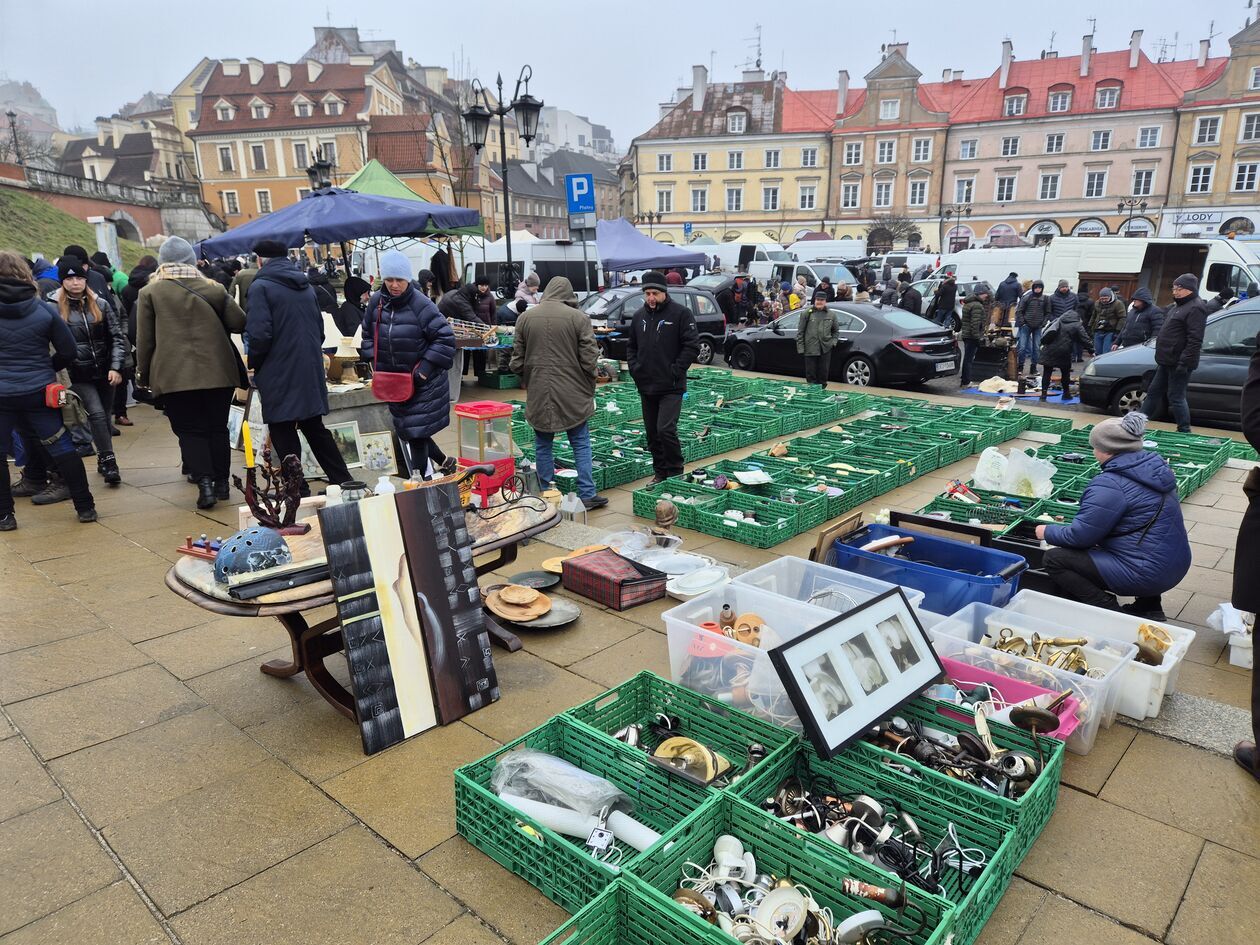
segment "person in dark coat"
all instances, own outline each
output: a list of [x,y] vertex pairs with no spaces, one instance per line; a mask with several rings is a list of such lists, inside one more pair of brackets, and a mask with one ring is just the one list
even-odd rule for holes
[[1023,294],[1022,285],[1016,272],[1010,272],[1007,278],[1001,281],[994,292],[994,302],[1002,307],[1002,317],[1005,323],[1009,324],[1013,310]]
[[[492,326],[495,321],[495,304],[488,277],[478,277],[474,283],[444,294],[438,304],[439,311],[448,319],[457,319]],[[477,376],[485,373],[486,355],[485,350],[464,351],[462,373],[467,375],[470,365]]]
[[352,337],[362,324],[367,301],[371,294],[371,287],[367,281],[357,276],[350,276],[345,281],[343,288],[345,299],[334,316],[334,321],[344,337]]
[[629,369],[640,395],[646,436],[653,461],[656,483],[682,473],[684,463],[677,425],[686,388],[688,367],[695,361],[699,348],[699,337],[694,316],[690,308],[670,299],[664,274],[655,269],[645,274],[642,281],[645,303],[631,320],[627,345],[627,358]]
[[284,245],[277,241],[263,240],[252,249],[259,259],[259,270],[249,289],[245,335],[248,341],[249,364],[273,448],[273,460],[278,463],[290,455],[301,458],[300,430],[330,484],[341,484],[352,479],[335,441],[321,420],[330,410],[322,355],[323,317],[308,277],[288,258]]
[[77,244],[69,244],[63,251],[58,261],[68,256],[76,258],[88,269],[87,284],[88,288],[98,296],[103,296],[117,312],[118,307],[112,284],[111,273],[91,263],[89,254],[85,248]]
[[531,306],[523,299],[513,299],[506,302],[496,310],[496,325],[511,327],[516,325],[519,317]]
[[[1232,587],[1231,604],[1239,610],[1253,614],[1260,612],[1260,583],[1257,579],[1255,562],[1260,560],[1260,465],[1251,469],[1243,483],[1243,491],[1249,501],[1238,531],[1235,562],[1247,562],[1242,566],[1235,565]],[[1242,432],[1253,449],[1260,449],[1260,349],[1251,356],[1248,375],[1241,394],[1240,414]],[[1234,747],[1233,756],[1237,764],[1260,781],[1260,752],[1256,749],[1260,740],[1260,673],[1253,669],[1251,690],[1252,742],[1242,741]]]
[[1143,344],[1150,339],[1157,336],[1164,320],[1164,309],[1156,304],[1149,290],[1142,286],[1135,291],[1128,310],[1117,337],[1113,350],[1120,348]]
[[[837,296],[836,289],[833,287],[829,276],[823,276],[820,281],[819,289],[820,287],[825,294],[829,303],[836,301]],[[914,314],[920,314],[917,310]]]
[[413,286],[411,263],[399,250],[389,250],[381,256],[380,264],[384,287],[373,295],[364,314],[361,351],[364,359],[372,362],[375,370],[411,374],[414,379],[414,393],[407,401],[388,404],[397,435],[404,445],[410,469],[423,473],[429,463],[446,475],[455,469],[455,457],[448,458],[431,438],[449,424],[450,392],[447,373],[454,363],[456,344],[453,330],[436,305]]
[[1142,404],[1142,412],[1156,419],[1163,414],[1166,404],[1176,423],[1179,432],[1191,433],[1191,419],[1186,397],[1189,377],[1199,364],[1200,352],[1208,313],[1204,302],[1198,295],[1199,280],[1194,274],[1186,273],[1175,278],[1173,285],[1174,304],[1167,309],[1156,340],[1155,351],[1156,369]]
[[74,337],[54,306],[40,299],[33,274],[21,256],[11,251],[0,251],[0,531],[12,531],[17,525],[7,463],[14,432],[21,429],[29,440],[41,441],[71,494],[80,522],[89,523],[98,518],[83,464],[64,426],[60,409],[45,406],[45,387],[55,381],[56,371],[74,364],[77,352]]
[[1077,294],[1072,291],[1067,281],[1062,279],[1058,282],[1055,292],[1050,295],[1050,315],[1051,319],[1057,318],[1069,311],[1075,311],[1079,308]]
[[413,283],[420,292],[432,301],[436,302],[441,293],[437,288],[434,273],[428,269],[419,270]]
[[992,296],[991,289],[987,282],[979,282],[974,288],[974,292],[964,300],[961,319],[960,339],[963,347],[963,351],[960,378],[960,386],[969,387],[972,381],[971,371],[977,351],[989,325],[989,309]]
[[[1103,470],[1086,486],[1073,522],[1068,525],[1038,525],[1034,533],[1054,547],[1043,556],[1044,567],[1064,598],[1157,621],[1166,620],[1160,597],[1183,580],[1191,564],[1191,550],[1178,498],[1175,476],[1163,456],[1143,449],[1147,417],[1136,411],[1121,417],[1110,417],[1096,425],[1090,433],[1090,444]],[[1134,603],[1120,607],[1116,595],[1135,597]]]
[[947,327],[951,325],[954,316],[957,303],[957,285],[955,273],[948,273],[940,284],[935,288],[929,314],[932,320],[938,324]]
[[[321,267],[312,266],[307,269],[306,276],[309,284],[313,290],[319,310],[331,314],[335,314],[337,307],[336,297],[327,274]],[[248,306],[242,305],[245,309],[248,313]],[[287,251],[281,255],[287,257]],[[262,262],[260,259],[260,272]]]
[[135,374],[135,364],[134,353],[136,342],[136,327],[135,306],[139,291],[146,283],[158,266],[157,259],[149,254],[141,258],[135,268],[128,273],[126,283],[118,293],[119,304],[126,319],[126,331],[129,343],[130,357],[124,362],[123,381],[115,390],[113,409],[115,426],[133,426],[128,414],[129,389],[134,386]]
[[38,291],[41,298],[45,298],[60,288],[60,283],[57,278],[56,264],[50,262],[42,256],[37,255],[31,268],[34,274]]
[[1015,325],[1017,330],[1017,346],[1018,370],[1022,375],[1026,361],[1030,363],[1030,370],[1035,374],[1037,369],[1042,330],[1050,318],[1050,301],[1044,293],[1044,283],[1038,279],[1033,282],[1029,292],[1022,297],[1016,307]]
[[1040,398],[1043,402],[1047,399],[1053,371],[1057,368],[1060,372],[1062,390],[1061,399],[1065,401],[1071,399],[1071,370],[1075,351],[1079,349],[1088,350],[1093,354],[1091,339],[1085,328],[1080,313],[1075,310],[1069,310],[1057,318],[1057,330],[1052,336],[1048,333],[1042,336],[1041,356],[1043,373]]
[[922,312],[922,296],[920,292],[912,287],[911,282],[907,279],[902,279],[899,283],[900,295],[896,304],[900,308],[913,314],[921,316]]
[[1098,300],[1094,307],[1094,313],[1092,326],[1095,352],[1101,354],[1112,350],[1120,328],[1125,316],[1125,304],[1110,287],[1103,287],[1099,292]]

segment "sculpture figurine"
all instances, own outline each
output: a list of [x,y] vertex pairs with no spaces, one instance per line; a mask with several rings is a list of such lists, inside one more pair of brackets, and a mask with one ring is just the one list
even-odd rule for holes
[[[277,530],[283,535],[302,535],[310,530],[310,523],[295,523],[305,481],[300,458],[294,455],[285,456],[278,468],[271,464],[271,446],[269,442],[263,450],[261,466],[248,465],[244,484],[239,476],[233,476],[233,483],[244,495],[246,503],[259,525]],[[258,470],[261,470],[262,485],[258,484]]]

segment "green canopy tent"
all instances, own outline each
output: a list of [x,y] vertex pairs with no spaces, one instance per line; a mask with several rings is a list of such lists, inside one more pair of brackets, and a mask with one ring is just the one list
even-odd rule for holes
[[[424,203],[428,202],[409,188],[404,182],[376,159],[371,159],[364,166],[342,185],[346,189],[368,194],[399,199],[406,199]],[[484,226],[479,221],[478,225],[443,229],[434,228],[431,232],[435,235],[484,235]]]

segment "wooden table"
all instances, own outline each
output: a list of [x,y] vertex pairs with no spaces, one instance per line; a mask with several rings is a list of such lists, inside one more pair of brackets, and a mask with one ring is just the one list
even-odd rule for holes
[[[270,594],[249,601],[234,600],[214,578],[213,562],[183,555],[168,571],[164,580],[168,588],[183,598],[212,613],[240,617],[275,617],[290,635],[292,659],[268,661],[260,666],[261,673],[284,679],[304,672],[313,687],[341,714],[355,720],[354,698],[326,667],[325,660],[345,649],[339,619],[335,616],[312,625],[303,617],[305,612],[335,602],[330,579]],[[495,556],[474,566],[478,576],[511,564],[517,557],[519,543],[553,527],[560,522],[559,510],[548,505],[545,511],[522,506],[488,521],[471,512],[465,514],[473,545],[473,557]],[[324,556],[317,517],[307,535],[287,537],[295,562]],[[509,652],[521,649],[521,641],[487,615],[487,629],[495,642]]]

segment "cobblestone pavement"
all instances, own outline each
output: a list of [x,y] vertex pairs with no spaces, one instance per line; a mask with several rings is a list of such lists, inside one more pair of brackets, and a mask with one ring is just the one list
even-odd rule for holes
[[[142,406],[116,443],[125,485],[97,490],[100,523],[79,526],[68,504],[39,508],[19,499],[19,530],[0,535],[0,920],[0,945],[23,943],[245,945],[344,943],[455,945],[538,942],[566,917],[558,907],[455,835],[452,770],[643,668],[669,675],[661,602],[617,614],[581,599],[585,615],[570,630],[527,635],[522,652],[494,654],[504,697],[497,705],[369,758],[362,755],[358,733],[302,680],[263,677],[258,664],[288,654],[286,634],[271,620],[215,617],[170,594],[162,581],[185,534],[232,532],[235,510],[194,511],[195,490],[181,478],[176,444],[162,418]],[[1184,505],[1195,561],[1183,585],[1165,598],[1170,617],[1199,629],[1166,724],[1141,728],[1120,723],[1102,732],[1090,756],[1068,756],[1056,815],[1023,864],[980,940],[983,945],[1132,945],[1154,941],[1188,945],[1252,945],[1260,940],[1260,914],[1249,894],[1260,886],[1260,788],[1221,752],[1249,699],[1249,674],[1229,666],[1224,637],[1203,627],[1205,616],[1229,593],[1236,530],[1243,507],[1239,470],[1224,469]],[[813,547],[808,534],[765,552],[683,530],[687,547],[745,567]],[[969,474],[970,462],[938,471],[872,503],[871,508],[920,508],[947,478]],[[609,490],[610,505],[589,522],[599,529],[631,523],[631,486]],[[540,540],[523,549],[513,573],[557,553],[555,545]],[[520,393],[465,390],[469,396],[508,398]]]

